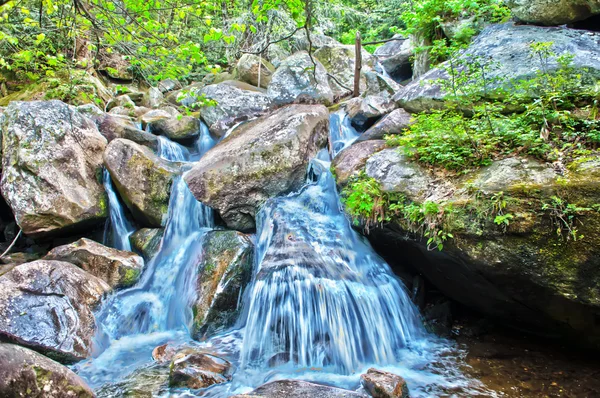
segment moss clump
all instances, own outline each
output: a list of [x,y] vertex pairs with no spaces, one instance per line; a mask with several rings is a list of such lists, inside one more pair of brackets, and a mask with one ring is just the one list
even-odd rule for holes
[[138,269],[131,268],[127,268],[124,273],[121,279],[120,284],[121,287],[128,287],[134,285],[139,280],[141,273],[142,272]]

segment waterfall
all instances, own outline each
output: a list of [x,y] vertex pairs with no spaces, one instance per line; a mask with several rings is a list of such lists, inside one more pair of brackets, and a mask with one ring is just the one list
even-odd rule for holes
[[330,115],[330,152],[333,158],[344,149],[352,144],[357,139],[359,135],[352,125],[350,120],[344,110],[340,110]]
[[131,251],[130,235],[134,232],[134,228],[125,216],[124,208],[119,199],[113,185],[109,171],[104,168],[103,175],[103,184],[108,197],[109,205],[109,222],[105,231],[104,244],[120,250],[124,250]]
[[371,362],[383,365],[398,362],[398,352],[425,335],[415,308],[401,283],[392,273],[389,267],[351,226],[340,207],[333,177],[329,170],[329,162],[314,159],[309,174],[315,176],[316,182],[308,184],[300,192],[284,197],[271,199],[263,206],[257,217],[257,261],[260,265],[256,270],[241,354],[242,367],[267,368],[273,363],[287,363],[303,368],[311,367],[328,368],[337,373],[348,374]]

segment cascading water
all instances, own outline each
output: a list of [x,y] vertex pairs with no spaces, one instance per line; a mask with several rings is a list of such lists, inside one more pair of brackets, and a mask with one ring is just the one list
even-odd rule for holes
[[103,175],[103,184],[109,200],[109,221],[105,233],[104,243],[109,246],[113,247],[117,249],[131,251],[130,235],[134,232],[134,229],[130,222],[126,219],[124,208],[119,199],[113,185],[109,171],[104,168]]
[[[79,373],[90,381],[91,385],[99,385],[112,380],[138,367],[141,362],[148,360],[148,354],[156,345],[169,341],[182,341],[189,338],[188,327],[191,320],[190,303],[194,295],[191,281],[200,258],[202,249],[201,238],[204,233],[214,227],[213,214],[211,209],[196,200],[181,177],[177,177],[173,182],[168,214],[168,220],[158,253],[147,264],[140,282],[132,288],[121,291],[107,299],[96,316],[99,332],[97,338],[97,357],[79,367]],[[159,156],[171,161],[188,162],[191,154],[186,148],[163,137],[159,137]],[[215,143],[209,136],[207,139],[208,130],[204,129],[198,140],[198,158]]]
[[333,158],[344,149],[352,144],[359,136],[358,132],[352,127],[351,122],[344,110],[340,110],[331,114],[329,119],[330,123],[330,151]]

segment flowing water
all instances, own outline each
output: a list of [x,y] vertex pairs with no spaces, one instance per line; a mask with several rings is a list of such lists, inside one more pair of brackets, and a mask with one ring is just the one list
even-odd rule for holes
[[[127,378],[128,373],[152,370],[151,352],[153,348],[166,342],[196,344],[226,358],[237,366],[232,382],[200,391],[174,390],[163,385],[153,392],[158,396],[204,396],[223,397],[250,391],[257,386],[271,380],[290,378],[318,381],[353,389],[358,387],[360,374],[371,366],[394,371],[407,379],[413,397],[436,396],[436,391],[478,392],[483,388],[462,375],[456,365],[464,354],[445,341],[433,338],[423,328],[417,310],[410,300],[401,282],[361,235],[354,230],[342,210],[330,166],[330,154],[324,149],[310,164],[307,184],[302,189],[289,195],[268,200],[258,213],[254,272],[253,279],[243,298],[243,312],[236,329],[202,343],[193,343],[189,337],[190,303],[194,295],[192,287],[197,265],[202,254],[202,235],[213,226],[212,210],[195,200],[181,177],[173,183],[168,219],[160,250],[147,265],[141,280],[135,287],[117,293],[106,300],[96,316],[99,328],[94,358],[76,366],[76,370],[95,388],[105,385],[101,396],[119,395],[106,386]],[[198,158],[214,144],[204,125],[198,142],[189,150],[160,136],[159,154],[164,158],[184,162]],[[344,113],[331,114],[330,151],[335,155],[352,143],[358,135]]]
[[134,228],[125,215],[124,207],[121,203],[113,185],[110,174],[107,169],[104,169],[103,174],[103,184],[109,200],[109,218],[107,221],[107,228],[105,229],[104,244],[117,249],[131,251],[130,235],[134,232]]

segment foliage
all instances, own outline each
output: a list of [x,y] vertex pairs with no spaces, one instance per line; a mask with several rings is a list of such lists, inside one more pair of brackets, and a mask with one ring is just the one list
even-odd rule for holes
[[569,203],[564,199],[557,196],[552,196],[549,202],[547,202],[542,205],[542,209],[551,219],[553,224],[556,229],[556,233],[561,239],[577,241],[577,239],[581,239],[585,236],[579,234],[576,227],[577,223],[581,223],[580,217],[585,213],[594,210],[591,208],[584,208],[572,203]]

